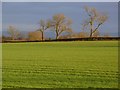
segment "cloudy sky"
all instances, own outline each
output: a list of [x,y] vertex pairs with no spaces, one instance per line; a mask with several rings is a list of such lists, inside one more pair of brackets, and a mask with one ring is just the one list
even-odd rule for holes
[[29,2],[3,2],[2,5],[2,16],[3,31],[6,31],[9,25],[12,25],[19,29],[21,31],[35,31],[39,26],[38,22],[39,24],[40,19],[46,19],[53,18],[51,17],[55,14],[62,13],[66,16],[72,19],[73,21],[72,28],[75,32],[79,32],[82,31],[81,28],[81,24],[84,19],[86,19],[87,15],[85,11],[84,10],[84,6],[87,6],[94,7],[101,12],[107,12],[109,17],[108,21],[101,26],[99,30],[100,30],[101,33],[108,33],[112,35],[113,36],[117,35],[118,31],[118,3],[116,2],[103,2],[99,3],[95,2],[92,3],[88,2],[89,3],[81,2],[71,3],[69,2],[35,2],[37,3]]

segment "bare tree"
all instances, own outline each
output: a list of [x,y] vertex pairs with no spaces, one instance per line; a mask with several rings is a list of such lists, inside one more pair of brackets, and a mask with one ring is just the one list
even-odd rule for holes
[[31,40],[41,40],[42,38],[41,39],[42,35],[41,36],[42,33],[38,31],[32,31],[34,32],[29,32],[28,35],[28,39]]
[[79,33],[78,34],[78,38],[83,38],[88,37],[88,33],[86,32],[81,32]]
[[50,22],[49,21],[45,21],[41,19],[39,25],[40,23],[40,28],[36,31],[40,31],[42,35],[42,42],[44,39],[44,33],[49,27],[50,29]]
[[60,35],[64,32],[72,32],[72,28],[71,30],[70,26],[72,23],[72,21],[66,17],[65,16],[64,14],[56,14],[56,16],[55,14],[50,22],[52,27],[55,32],[56,36],[56,39],[58,39]]
[[18,39],[21,40],[26,40],[27,38],[27,33],[26,35],[23,31],[23,33],[21,32]]
[[20,33],[15,27],[11,26],[8,27],[8,32],[10,36],[12,39],[13,40],[17,39],[20,35]]
[[102,36],[105,37],[110,37],[110,34],[108,33],[106,33]]
[[85,6],[87,7],[84,8],[88,16],[88,19],[85,20],[82,25],[84,30],[85,28],[86,30],[86,28],[90,30],[90,37],[94,36],[93,35],[103,23],[107,21],[108,17],[106,13],[102,13],[101,11],[101,13],[96,10],[95,8]]
[[0,43],[2,43],[2,37],[0,37]]
[[84,31],[77,33],[73,33],[72,36],[72,38],[83,38],[88,37],[88,33],[86,32],[82,32]]
[[68,39],[72,38],[72,34],[74,33],[67,33],[69,34],[59,36],[59,39]]
[[93,37],[97,37],[100,36],[100,33],[98,29],[93,35]]

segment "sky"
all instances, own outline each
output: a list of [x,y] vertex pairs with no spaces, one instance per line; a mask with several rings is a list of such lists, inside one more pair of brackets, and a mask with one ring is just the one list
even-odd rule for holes
[[2,36],[2,3],[0,1],[0,36]]
[[51,19],[53,15],[57,14],[62,13],[66,16],[72,19],[73,23],[72,26],[71,26],[74,32],[81,32],[81,23],[86,19],[87,15],[84,9],[84,6],[95,7],[98,11],[102,12],[106,12],[107,13],[109,17],[107,21],[100,27],[100,33],[107,33],[111,35],[112,36],[117,36],[118,32],[118,3],[116,2],[98,2],[100,3],[94,2],[3,2],[2,5],[2,30],[5,31],[7,30],[8,26],[12,25],[16,27],[20,31],[34,31],[39,28],[39,24],[40,19],[45,19],[45,20],[50,18]]
[[120,0],[2,0],[0,1],[7,2],[118,2]]

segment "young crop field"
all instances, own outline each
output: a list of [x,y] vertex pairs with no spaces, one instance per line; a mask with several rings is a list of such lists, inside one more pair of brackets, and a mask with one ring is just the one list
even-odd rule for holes
[[2,56],[3,60],[2,63],[3,63],[2,68],[3,68],[2,73],[3,74],[2,79],[3,88],[17,88],[21,87],[30,88],[87,88],[91,87],[98,88],[117,88],[118,86],[118,41],[77,41],[73,42],[45,42],[25,43],[3,43],[2,48]]

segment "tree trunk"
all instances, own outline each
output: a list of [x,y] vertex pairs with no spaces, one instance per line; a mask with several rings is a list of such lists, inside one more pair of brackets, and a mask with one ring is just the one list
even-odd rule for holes
[[58,34],[56,34],[56,41],[58,38]]
[[93,35],[93,25],[91,21],[90,26],[91,30],[90,31],[90,39]]
[[13,35],[12,38],[13,41],[15,39]]
[[56,32],[56,40],[57,40],[59,35],[57,31]]
[[93,35],[92,30],[91,29],[90,36],[91,39]]
[[44,34],[45,33],[41,32],[42,36],[42,42],[44,39]]

